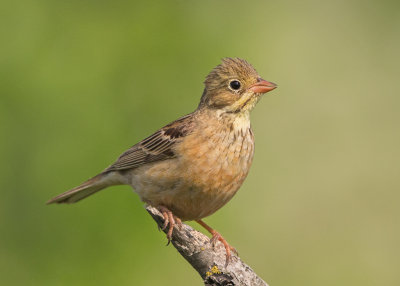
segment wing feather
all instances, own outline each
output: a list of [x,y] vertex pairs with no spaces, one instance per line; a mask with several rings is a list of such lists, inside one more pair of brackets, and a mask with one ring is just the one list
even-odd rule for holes
[[193,124],[193,115],[189,114],[169,124],[130,148],[119,157],[116,162],[106,169],[104,172],[132,169],[136,168],[149,163],[175,158],[177,156],[174,152],[174,145],[181,141],[186,136],[190,133],[191,128]]

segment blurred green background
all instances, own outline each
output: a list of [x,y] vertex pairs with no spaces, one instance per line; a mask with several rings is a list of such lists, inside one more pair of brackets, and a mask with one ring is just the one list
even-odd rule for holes
[[165,235],[159,232],[137,196],[126,186],[114,187],[75,205],[44,205],[49,198],[75,186],[103,169],[127,148],[167,123],[195,109],[202,93],[204,76],[226,56],[246,58],[263,77],[278,84],[279,88],[264,97],[252,114],[252,123],[256,139],[256,155],[249,177],[232,201],[206,221],[224,235],[253,269],[271,285],[399,285],[400,247],[399,169],[400,151],[400,84],[400,6],[397,1],[199,1],[33,1],[2,2],[0,13],[0,129],[3,138],[0,142],[1,167],[0,174],[0,285],[202,285],[199,275],[170,247],[165,247]]

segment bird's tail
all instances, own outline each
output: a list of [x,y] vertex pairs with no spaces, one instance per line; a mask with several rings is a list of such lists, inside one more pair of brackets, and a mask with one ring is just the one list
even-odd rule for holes
[[112,172],[110,173],[101,173],[90,179],[86,181],[80,185],[53,198],[48,201],[47,204],[58,203],[74,203],[83,199],[109,186],[114,185],[118,185],[122,183],[115,178],[116,173]]

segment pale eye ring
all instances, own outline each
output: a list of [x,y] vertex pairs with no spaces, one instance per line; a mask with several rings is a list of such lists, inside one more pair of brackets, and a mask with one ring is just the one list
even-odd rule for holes
[[241,88],[241,84],[240,81],[239,81],[235,79],[236,80],[231,80],[229,84],[229,86],[231,89],[236,91],[240,89]]

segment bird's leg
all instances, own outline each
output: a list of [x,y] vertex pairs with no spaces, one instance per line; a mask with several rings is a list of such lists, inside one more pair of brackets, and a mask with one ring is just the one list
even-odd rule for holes
[[231,257],[231,251],[233,251],[237,256],[238,254],[238,253],[234,247],[230,246],[226,240],[215,230],[213,229],[204,222],[201,220],[196,220],[197,224],[198,223],[206,229],[212,236],[212,237],[210,240],[211,243],[214,248],[217,241],[219,241],[224,245],[226,252],[226,265],[228,265]]
[[172,237],[172,234],[174,226],[177,225],[180,230],[182,226],[182,223],[180,219],[174,215],[173,214],[169,209],[163,206],[159,206],[158,209],[162,214],[164,219],[164,223],[162,227],[162,230],[165,230],[169,224],[169,227],[167,233],[167,237],[168,241],[167,245],[169,245],[171,241]]

